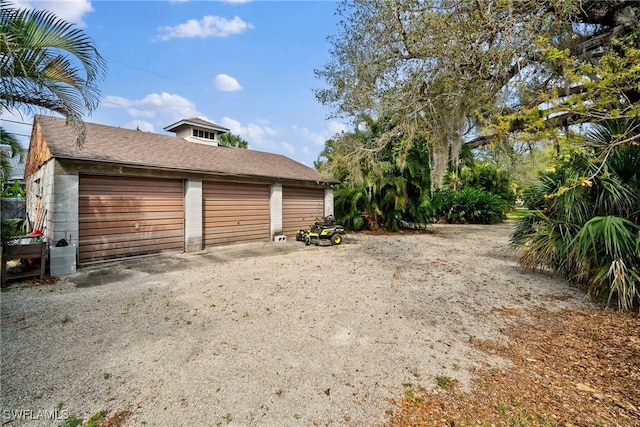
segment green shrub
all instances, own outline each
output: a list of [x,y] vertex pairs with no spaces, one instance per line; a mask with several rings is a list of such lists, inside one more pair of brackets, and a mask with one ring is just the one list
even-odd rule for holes
[[506,202],[498,196],[479,188],[468,187],[458,191],[448,190],[442,190],[435,193],[432,199],[436,220],[449,223],[488,224],[500,223],[506,219],[505,209],[506,207]]
[[483,189],[489,193],[497,195],[506,202],[512,204],[515,202],[515,194],[512,189],[511,184],[511,180],[507,172],[500,169],[496,166],[491,164],[483,163],[481,164],[474,164],[470,166],[463,167],[460,173],[464,187],[473,187]]
[[338,222],[348,229],[354,231],[358,231],[363,229],[365,225],[365,221],[363,213],[370,208],[369,196],[366,187],[363,185],[358,187],[348,186],[342,186],[335,190],[334,195],[334,206],[335,216]]
[[613,136],[625,139],[638,132],[638,121],[617,121],[603,126],[597,126],[591,136],[592,147],[567,156],[557,168],[542,175],[538,183],[527,192],[527,204],[533,211],[519,220],[515,231],[511,237],[512,244],[523,250],[520,262],[525,267],[535,269],[549,269],[573,281],[585,286],[592,298],[605,297],[608,304],[615,303],[620,310],[628,310],[640,301],[640,146],[631,144],[609,145]]
[[0,221],[0,243],[2,246],[2,250],[4,254],[9,249],[7,244],[19,236],[24,235],[24,233],[21,229],[22,219],[9,219]]

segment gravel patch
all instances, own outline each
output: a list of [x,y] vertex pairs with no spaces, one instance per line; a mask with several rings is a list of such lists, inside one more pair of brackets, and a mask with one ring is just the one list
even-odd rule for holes
[[433,225],[424,234],[352,235],[346,243],[335,247],[308,247],[296,242],[251,245],[235,250],[232,257],[213,249],[202,254],[172,256],[171,271],[160,268],[167,256],[90,267],[52,285],[15,285],[1,293],[1,396],[2,422],[11,425],[57,425],[46,418],[58,409],[61,419],[71,415],[85,419],[98,411],[131,413],[124,424],[133,426],[240,425],[289,426],[328,425],[373,425],[385,423],[385,411],[393,406],[389,399],[402,395],[405,384],[433,390],[435,375],[456,378],[464,389],[470,382],[469,368],[507,363],[469,346],[474,339],[502,340],[507,320],[501,311],[539,306],[550,310],[587,306],[584,296],[569,287],[564,281],[546,274],[526,272],[517,266],[517,256],[507,244],[512,224],[493,226]]

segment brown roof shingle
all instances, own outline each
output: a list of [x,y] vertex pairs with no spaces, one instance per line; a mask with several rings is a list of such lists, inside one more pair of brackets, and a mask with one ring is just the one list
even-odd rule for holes
[[334,184],[339,182],[320,174],[313,169],[282,155],[251,150],[218,146],[212,146],[190,142],[180,138],[90,123],[86,123],[86,138],[82,149],[76,146],[76,134],[73,128],[66,124],[65,119],[39,115],[33,119],[42,129],[48,147],[54,158],[108,163],[220,175],[255,177],[313,182],[321,184]]

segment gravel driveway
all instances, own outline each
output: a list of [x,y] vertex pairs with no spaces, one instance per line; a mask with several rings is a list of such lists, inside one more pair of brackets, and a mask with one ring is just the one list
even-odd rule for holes
[[521,270],[507,242],[512,224],[492,226],[433,225],[425,234],[353,235],[343,245],[332,247],[308,247],[296,242],[245,245],[193,255],[166,255],[84,268],[75,275],[51,285],[15,285],[2,292],[1,421],[10,425],[55,425],[64,423],[44,420],[57,410],[58,419],[73,416],[84,419],[101,410],[111,415],[121,413],[126,425],[167,426],[249,425],[279,426],[342,425],[354,426],[383,424],[392,398],[401,396],[406,383],[431,389],[436,375],[452,377],[468,385],[470,368],[504,363],[470,347],[472,339],[503,339],[501,309],[517,309],[540,305],[550,309],[586,305],[582,295],[569,288],[563,280]]

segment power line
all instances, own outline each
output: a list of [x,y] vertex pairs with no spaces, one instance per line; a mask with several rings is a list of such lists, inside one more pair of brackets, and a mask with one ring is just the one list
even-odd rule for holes
[[2,118],[4,119],[0,119],[0,121],[3,121],[18,124],[27,125],[31,126],[33,124],[31,123],[25,122],[12,120]]
[[190,83],[185,82],[168,76],[163,75],[147,69],[134,65],[123,62],[109,57],[105,57],[105,59],[133,68],[144,72],[176,82],[189,86],[190,86]]

